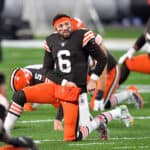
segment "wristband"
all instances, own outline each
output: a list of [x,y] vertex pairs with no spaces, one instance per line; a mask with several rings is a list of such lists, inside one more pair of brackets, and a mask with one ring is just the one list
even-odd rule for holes
[[99,79],[99,76],[95,75],[97,74],[92,73],[90,78],[95,81]]
[[103,92],[104,94],[103,90],[99,90],[97,91],[96,100],[101,100],[103,96]]

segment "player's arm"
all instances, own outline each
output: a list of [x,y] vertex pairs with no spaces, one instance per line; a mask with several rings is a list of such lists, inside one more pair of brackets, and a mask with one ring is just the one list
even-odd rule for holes
[[136,52],[142,48],[145,44],[146,42],[148,43],[147,52],[150,53],[150,18],[146,26],[144,33],[139,36],[134,45],[130,48],[129,49],[123,56],[121,56],[118,62],[120,64],[124,63],[124,62],[127,58],[131,59],[135,52]]
[[43,68],[45,71],[46,72],[50,71],[54,69],[54,61],[52,56],[52,52],[49,52],[45,51],[44,59]]
[[145,35],[143,34],[139,37],[138,38],[133,46],[130,48],[129,49],[124,55],[120,57],[118,63],[121,64],[128,58],[131,59],[135,53],[136,52],[142,48],[146,41],[145,39]]
[[87,52],[88,50],[88,52],[93,59],[97,61],[95,68],[93,71],[92,75],[90,76],[93,76],[92,79],[95,80],[93,79],[97,80],[102,73],[102,70],[103,72],[105,66],[107,63],[107,57],[104,53],[102,49],[96,44],[98,43],[96,43],[94,38],[93,37],[90,41],[89,40],[87,44],[84,48]]
[[54,61],[52,55],[52,51],[49,43],[49,46],[48,43],[48,37],[44,43],[44,49],[45,51],[43,64],[43,68],[46,74],[48,71],[55,69],[54,68]]
[[93,32],[92,31],[88,31],[85,35],[83,40],[83,44],[85,51],[87,51],[93,59],[97,61],[95,68],[93,71],[92,75],[91,73],[91,78],[87,86],[87,89],[90,90],[94,89],[96,85],[96,81],[100,78],[99,77],[102,73],[107,63],[107,58],[104,52],[103,51],[96,42],[95,40],[95,36]]

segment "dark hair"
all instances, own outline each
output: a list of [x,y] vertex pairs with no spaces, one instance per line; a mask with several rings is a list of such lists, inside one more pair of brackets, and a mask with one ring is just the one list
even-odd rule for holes
[[0,85],[5,83],[5,75],[4,74],[0,72]]
[[66,17],[71,18],[71,17],[65,14],[57,14],[53,19],[52,25],[54,25],[55,21],[63,17]]

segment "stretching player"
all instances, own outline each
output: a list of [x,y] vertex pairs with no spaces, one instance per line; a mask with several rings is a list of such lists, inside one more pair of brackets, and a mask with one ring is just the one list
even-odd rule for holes
[[[148,74],[150,74],[150,17],[149,19],[145,29],[145,32],[139,37],[138,38],[134,45],[122,56],[120,58],[118,62],[120,63],[118,64],[122,64],[121,71],[121,77],[119,83],[120,84],[121,84],[125,81],[126,81],[131,71],[136,72]],[[135,56],[133,56],[136,52],[140,50],[147,42],[147,52],[146,54],[142,54]]]
[[[117,63],[117,62],[110,52],[107,49],[104,44],[102,37],[99,35],[94,35],[97,37],[95,38],[97,43],[107,56],[107,65],[105,68],[105,69],[100,77],[100,80],[98,80],[96,89],[92,98],[91,103],[91,108],[95,110],[102,110],[107,109],[122,103],[122,102],[126,101],[130,101],[134,103],[137,108],[142,108],[143,106],[143,102],[142,98],[139,93],[136,87],[135,86],[127,87],[129,88],[125,91],[117,94],[114,94],[119,85],[120,75],[120,69],[118,64]],[[80,19],[72,18],[73,28],[75,30],[81,29],[86,27]],[[89,59],[90,69],[90,72],[92,72],[92,70],[91,68],[94,68],[96,62],[91,59]],[[95,89],[95,87],[92,88],[94,89],[89,89],[90,91]]]
[[6,146],[4,146],[0,147],[0,150],[30,150],[28,149],[33,150],[37,150],[37,149],[33,141],[32,140],[32,139],[25,137],[19,137],[15,138],[10,136],[6,133],[4,128],[3,125],[4,120],[8,110],[9,104],[6,98],[6,86],[5,77],[1,72],[0,75],[0,142],[3,142],[10,145]]
[[[30,65],[23,68],[18,68],[13,71],[10,78],[10,85],[13,92],[16,92],[23,89],[25,87],[34,85],[45,82],[46,76],[43,75],[43,68],[42,70],[43,65],[41,64],[37,64],[35,65]],[[25,103],[24,108],[25,111],[31,111],[36,109],[40,104],[36,103]],[[55,120],[54,121],[54,130],[58,130],[62,131],[63,129],[61,122],[60,120],[59,122],[59,116],[57,115]],[[56,104],[54,104],[55,108],[58,108],[59,104],[56,100]]]

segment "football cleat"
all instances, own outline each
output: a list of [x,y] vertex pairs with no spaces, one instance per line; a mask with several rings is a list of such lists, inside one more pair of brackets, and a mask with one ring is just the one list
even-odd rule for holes
[[108,129],[106,123],[105,124],[104,120],[102,116],[98,116],[98,119],[100,123],[98,129],[97,130],[100,135],[100,139],[103,140],[108,140],[108,136],[109,138],[108,133]]
[[124,123],[126,126],[127,128],[128,126],[128,128],[133,126],[134,122],[134,120],[130,113],[129,113],[128,109],[126,105],[123,105],[119,106],[119,107],[121,111],[121,119]]
[[135,106],[137,109],[142,108],[143,108],[144,104],[143,99],[139,92],[137,87],[133,85],[129,86],[127,89],[127,91],[131,91],[130,97],[131,95],[131,102],[132,100],[135,104]]

